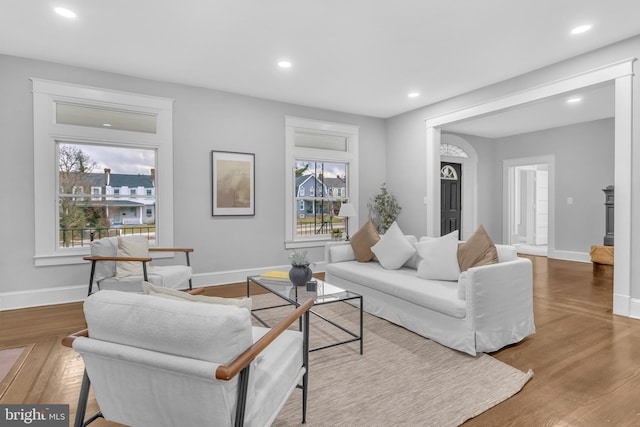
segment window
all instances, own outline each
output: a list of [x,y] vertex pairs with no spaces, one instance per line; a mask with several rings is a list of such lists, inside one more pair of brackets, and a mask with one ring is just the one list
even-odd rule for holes
[[458,176],[456,170],[450,165],[446,165],[441,168],[440,177],[441,179],[450,180],[458,180]]
[[[34,258],[37,266],[82,263],[82,256],[88,254],[90,240],[108,235],[142,234],[149,239],[151,245],[173,246],[172,107],[173,101],[169,99],[37,79],[33,79],[34,117],[35,218],[36,250]],[[147,198],[137,196],[139,188],[147,190]],[[161,176],[162,188],[156,188],[156,176]],[[162,227],[156,229],[156,219],[162,217]],[[143,218],[143,209],[153,213]]]
[[469,155],[461,148],[453,144],[441,143],[440,146],[440,156],[443,157],[469,158]]
[[[286,215],[287,227],[285,239],[287,248],[319,246],[329,239],[333,230],[344,230],[344,218],[337,216],[342,202],[351,201],[357,205],[358,195],[358,127],[354,126],[290,117],[286,117],[286,154],[287,176]],[[352,218],[350,227],[358,227],[357,218]]]
[[[121,185],[124,189],[129,185],[153,186],[152,177],[155,172],[156,158],[156,150],[148,149],[120,148],[114,153],[113,147],[97,144],[84,144],[57,142],[58,168],[58,182],[60,190],[57,196],[58,205],[59,241],[59,248],[68,248],[85,244],[92,239],[124,232],[148,236],[151,240],[155,240],[155,223],[134,219],[128,220],[126,226],[137,226],[125,230],[117,227],[124,225],[120,213],[121,208],[131,207],[130,214],[135,216],[135,210],[138,206],[151,205],[155,206],[155,197],[142,201],[135,199],[135,188],[130,189],[132,197],[123,196],[119,197],[121,188],[115,188],[111,196],[106,189],[112,185]],[[85,187],[91,187],[91,197],[83,192]],[[102,193],[105,188],[105,197],[99,197]]]

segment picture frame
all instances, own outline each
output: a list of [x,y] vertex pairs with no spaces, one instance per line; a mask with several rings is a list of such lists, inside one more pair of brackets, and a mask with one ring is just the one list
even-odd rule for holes
[[255,216],[255,154],[212,150],[211,157],[212,216]]

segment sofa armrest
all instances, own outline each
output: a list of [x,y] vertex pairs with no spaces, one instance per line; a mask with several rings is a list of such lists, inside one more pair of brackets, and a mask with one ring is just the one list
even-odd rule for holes
[[470,268],[467,272],[466,294],[468,315],[472,316],[476,330],[494,330],[503,328],[505,324],[521,322],[533,319],[533,295],[532,264],[530,260],[525,258],[519,258],[512,261],[502,262],[495,264]]
[[[353,254],[347,256],[347,258],[351,258],[351,255],[353,255],[352,259],[345,259],[345,257],[341,257],[340,259],[332,258],[331,254],[332,252],[331,248],[342,247],[347,251],[351,249],[351,245],[349,241],[334,241],[325,243],[325,263],[328,264],[348,260],[355,260],[355,255]],[[348,246],[348,248],[345,247]]]

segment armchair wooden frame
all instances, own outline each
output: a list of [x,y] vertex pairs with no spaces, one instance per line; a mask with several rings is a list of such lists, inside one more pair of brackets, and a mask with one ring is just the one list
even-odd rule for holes
[[[307,400],[308,390],[308,376],[309,366],[308,362],[309,346],[309,311],[315,302],[310,299],[280,321],[263,336],[227,365],[221,365],[216,369],[215,378],[224,381],[229,381],[239,374],[238,390],[235,426],[239,427],[244,425],[244,420],[251,362],[270,344],[296,321],[302,317],[303,325],[303,365],[305,372],[302,378],[302,384],[296,387],[302,389],[302,424],[306,423]],[[84,427],[102,416],[100,411],[85,421],[86,408],[90,386],[90,380],[85,368],[75,418],[74,427]],[[88,329],[83,329],[62,339],[62,344],[72,348],[74,340],[79,337],[89,337]]]
[[[90,256],[85,256],[82,260],[92,261],[88,292],[87,296],[91,295],[95,273],[96,263],[104,261],[122,261],[141,262],[143,270],[143,277],[145,281],[148,281],[147,267],[147,263],[152,261],[153,258],[149,257],[118,257]],[[190,267],[190,259],[189,254],[195,250],[191,248],[164,248],[150,247],[148,252],[181,252],[185,254],[186,258],[186,265]],[[192,290],[192,279],[189,277],[189,290]]]

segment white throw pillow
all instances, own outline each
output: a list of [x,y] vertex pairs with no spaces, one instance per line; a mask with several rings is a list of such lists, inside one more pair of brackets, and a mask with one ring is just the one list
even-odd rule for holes
[[[420,258],[418,254],[417,250],[414,250],[414,254],[405,262],[403,266],[408,268],[417,269],[417,265]],[[405,235],[405,237],[410,244],[415,248],[418,241],[417,237],[413,235]]]
[[145,294],[166,298],[179,300],[213,304],[230,305],[236,306],[241,308],[245,308],[251,311],[252,307],[252,298],[228,298],[200,295],[192,295],[188,293],[168,288],[160,287],[154,285],[146,281],[142,281],[142,286]]
[[[92,256],[113,257],[117,256],[117,237],[105,237],[91,242],[90,249]],[[113,278],[116,274],[116,261],[101,261],[95,263],[95,271],[94,280],[98,282],[106,278]]]
[[421,259],[418,263],[417,276],[424,279],[441,280],[458,280],[460,272],[457,255],[458,245],[458,230],[441,237],[422,240],[415,246]]
[[402,267],[405,262],[412,257],[416,250],[409,242],[395,221],[389,228],[377,243],[371,247],[371,251],[375,254],[379,263],[386,269],[396,270]]
[[[148,241],[145,237],[123,237],[119,236],[118,240],[117,257],[149,258]],[[138,261],[118,261],[116,264],[116,278],[121,279],[128,276],[139,275],[143,275],[143,271],[142,262]]]

